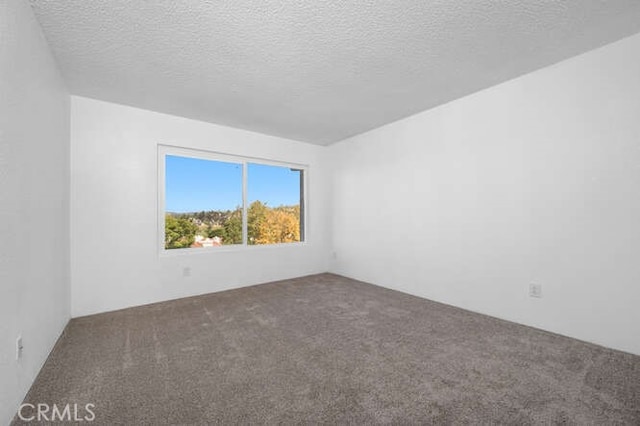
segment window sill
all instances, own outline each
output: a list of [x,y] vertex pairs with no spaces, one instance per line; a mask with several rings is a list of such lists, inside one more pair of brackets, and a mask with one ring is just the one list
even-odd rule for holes
[[216,253],[248,252],[252,251],[271,250],[279,250],[285,248],[300,248],[308,245],[307,241],[302,242],[256,245],[242,245],[240,244],[231,246],[209,247],[186,249],[172,249],[168,250],[163,248],[159,251],[159,257],[175,257],[196,255],[210,255]]

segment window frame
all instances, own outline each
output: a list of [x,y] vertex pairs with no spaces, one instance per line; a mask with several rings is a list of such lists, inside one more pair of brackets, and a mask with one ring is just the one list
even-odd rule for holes
[[[309,237],[308,227],[309,219],[309,166],[304,164],[237,155],[194,148],[189,148],[177,146],[158,144],[158,168],[157,193],[158,197],[157,212],[158,225],[157,230],[158,238],[157,243],[160,256],[169,256],[251,250],[270,249],[285,247],[294,247],[307,245]],[[177,156],[203,160],[215,161],[238,164],[242,166],[242,243],[202,249],[165,249],[166,183],[166,156]],[[300,229],[302,241],[287,243],[259,244],[248,245],[248,167],[249,163],[271,166],[283,167],[301,170],[303,178],[301,206]]]

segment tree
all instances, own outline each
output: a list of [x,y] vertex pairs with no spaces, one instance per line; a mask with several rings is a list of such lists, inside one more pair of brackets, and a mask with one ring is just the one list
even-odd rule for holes
[[269,210],[267,206],[260,201],[254,201],[247,210],[247,220],[248,244],[261,244],[256,241],[261,239],[260,231],[264,226]]
[[219,237],[223,239],[224,242],[225,232],[225,231],[224,227],[219,227],[215,228],[210,225],[209,224],[206,230],[206,236],[209,238]]
[[299,217],[295,216],[291,213],[281,209],[269,209],[264,219],[258,226],[258,235],[255,241],[256,244],[262,244],[285,243],[300,241],[300,228]]
[[[220,237],[223,245],[236,244],[241,244],[243,239],[243,209],[239,207],[232,211],[206,211],[187,213],[166,213],[165,218],[165,248],[169,249],[190,247],[195,241],[196,234],[209,238]],[[300,205],[272,207],[261,201],[254,201],[247,209],[247,236],[249,245],[284,243],[300,241]]]
[[223,239],[222,243],[226,245],[231,244],[242,244],[242,209],[237,209],[232,212],[224,224],[224,233],[222,237]]
[[194,223],[187,219],[183,218],[176,218],[169,214],[165,214],[165,249],[171,249],[186,248],[191,246],[195,240],[195,235],[198,228]]

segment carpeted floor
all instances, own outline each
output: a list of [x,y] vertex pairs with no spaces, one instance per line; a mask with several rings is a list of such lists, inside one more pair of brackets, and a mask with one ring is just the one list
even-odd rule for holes
[[395,424],[640,424],[640,357],[469,312],[331,274],[323,274],[80,318],[71,321],[41,372],[24,402],[62,405],[77,403],[81,411],[86,403],[94,403],[95,424],[289,424],[293,423],[362,424],[388,423]]

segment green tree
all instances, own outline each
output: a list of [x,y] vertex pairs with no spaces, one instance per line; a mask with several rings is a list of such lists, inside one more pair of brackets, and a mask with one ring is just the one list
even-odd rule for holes
[[198,228],[196,225],[189,220],[184,218],[177,218],[169,214],[165,214],[165,248],[169,249],[188,248],[195,242],[195,235]]
[[209,238],[219,237],[223,239],[224,242],[225,232],[225,231],[224,227],[217,227],[215,228],[210,225],[207,228],[206,232],[206,236]]
[[265,204],[260,201],[253,201],[247,210],[247,220],[248,244],[258,244],[257,241],[261,239],[261,230],[263,228],[269,212],[269,208]]
[[223,239],[222,243],[226,245],[231,244],[242,244],[242,209],[237,209],[232,212],[224,224],[224,233],[222,236]]

